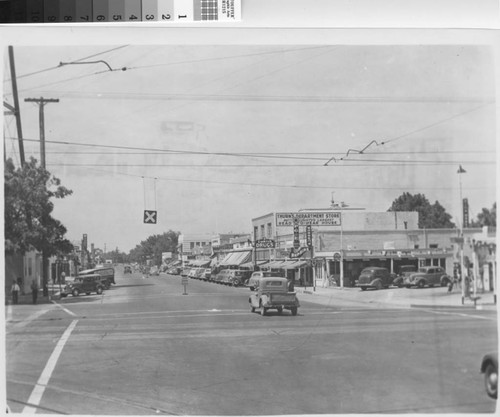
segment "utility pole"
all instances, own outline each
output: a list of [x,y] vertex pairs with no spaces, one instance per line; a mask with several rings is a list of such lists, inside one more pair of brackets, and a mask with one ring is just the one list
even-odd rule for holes
[[[59,102],[59,99],[45,99],[41,96],[39,99],[33,98],[29,98],[25,99],[25,102],[36,102],[39,106],[39,114],[40,136],[40,146],[41,162],[41,166],[44,170],[46,168],[45,157],[45,139],[44,116],[44,107],[46,103]],[[42,260],[43,282],[43,296],[48,296],[48,266],[49,268],[48,258],[46,254],[46,251],[42,249]]]
[[40,145],[41,165],[44,169],[46,168],[45,153],[45,138],[44,115],[44,106],[48,103],[58,103],[60,99],[45,99],[42,97],[38,98],[29,98],[25,99],[25,102],[36,102],[39,106],[39,114],[40,136]]
[[17,84],[17,80],[15,68],[13,46],[8,46],[10,66],[11,76],[13,94],[14,104],[13,108],[4,102],[4,106],[8,108],[15,114],[18,137],[20,158],[21,166],[24,166],[25,162],[24,148],[21,121],[19,103]]

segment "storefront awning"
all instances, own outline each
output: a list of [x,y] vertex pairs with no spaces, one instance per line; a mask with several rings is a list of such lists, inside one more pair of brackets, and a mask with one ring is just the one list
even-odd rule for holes
[[205,267],[209,265],[211,261],[209,260],[195,260],[191,262],[190,265],[194,267]]
[[[238,265],[241,267],[239,268],[253,269],[254,265],[255,265],[254,262],[245,262],[245,263]],[[263,265],[267,264],[269,261],[267,260],[263,260],[265,261],[257,261],[257,266],[262,267],[260,266],[264,267]]]
[[220,263],[221,267],[223,264],[224,266],[233,265],[238,266],[244,263],[249,261],[251,257],[251,251],[240,251],[238,252],[233,252],[228,254]]
[[283,264],[286,261],[272,261],[267,264],[263,265],[263,267],[262,268],[267,270],[268,269],[281,269]]
[[303,268],[301,267],[305,267],[308,265],[308,261],[302,260],[298,260],[294,261],[285,261],[285,262],[282,268],[285,269],[289,270]]

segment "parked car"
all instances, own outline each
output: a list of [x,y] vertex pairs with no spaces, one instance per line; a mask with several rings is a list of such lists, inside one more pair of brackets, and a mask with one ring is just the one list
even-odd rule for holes
[[253,291],[258,287],[260,279],[264,277],[281,276],[275,272],[267,271],[256,271],[251,274],[251,275],[249,279],[246,284],[247,288],[248,286],[251,291]]
[[153,266],[151,267],[150,267],[149,271],[149,275],[152,275],[159,276],[160,271],[158,267],[157,266]]
[[179,275],[181,272],[181,268],[177,266],[175,266],[168,269],[167,269],[166,273],[172,275]]
[[249,302],[253,313],[256,309],[260,309],[260,314],[264,316],[266,315],[269,309],[276,309],[280,315],[284,309],[290,310],[293,316],[297,315],[298,308],[300,305],[295,292],[288,292],[288,281],[285,277],[262,277],[260,280],[259,285],[256,291],[249,296]]
[[428,266],[419,268],[417,272],[413,273],[406,277],[404,281],[404,285],[408,288],[415,286],[421,288],[425,287],[426,285],[430,287],[437,286],[447,286],[451,281],[452,283],[452,278],[446,274],[445,268],[434,266]]
[[188,276],[190,271],[191,271],[192,268],[190,267],[185,267],[181,270],[180,274],[183,278],[184,277]]
[[498,352],[492,352],[484,356],[482,360],[480,370],[484,375],[484,380],[486,392],[488,396],[494,399],[497,399],[498,377]]
[[403,265],[399,268],[399,272],[395,279],[393,280],[392,285],[398,286],[399,287],[403,287],[404,285],[404,280],[408,277],[413,273],[417,272],[417,266],[413,265]]
[[124,274],[130,273],[131,275],[132,271],[132,267],[129,265],[125,265],[124,268]]
[[92,275],[88,275],[76,277],[73,281],[68,282],[61,293],[61,297],[65,297],[69,294],[71,294],[75,297],[80,295],[84,293],[88,295],[94,292],[101,295],[105,288],[102,278],[99,274],[94,274]]
[[219,283],[228,283],[229,281],[229,269],[221,269],[216,275],[214,279],[214,282]]
[[209,281],[211,278],[212,271],[211,268],[204,268],[204,271],[202,277],[200,278],[206,281]]
[[237,287],[241,285],[245,285],[248,281],[252,273],[252,271],[235,269],[236,270],[230,270],[229,283],[234,286]]
[[357,282],[356,286],[361,288],[364,292],[367,288],[373,288],[379,290],[383,288],[388,288],[392,283],[393,277],[389,272],[387,268],[379,267],[369,267],[362,270]]
[[199,267],[201,268],[196,268],[195,271],[193,278],[201,280],[204,275],[205,271],[205,268],[203,268]]

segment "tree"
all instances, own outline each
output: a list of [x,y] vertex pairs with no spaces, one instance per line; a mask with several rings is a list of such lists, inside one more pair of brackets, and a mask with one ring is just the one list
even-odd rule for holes
[[471,226],[474,227],[480,227],[487,226],[496,227],[496,203],[495,201],[491,210],[489,210],[485,208],[482,209],[482,212],[477,215],[477,220],[471,222]]
[[443,206],[437,201],[431,205],[427,198],[422,194],[413,195],[408,192],[404,193],[394,201],[388,211],[417,211],[419,215],[419,219],[418,224],[419,228],[454,228],[455,224],[451,220],[451,215],[447,213]]
[[131,262],[145,262],[147,259],[152,260],[155,265],[160,265],[162,262],[162,253],[165,252],[177,253],[178,237],[181,233],[170,230],[160,235],[154,235],[150,236],[130,251],[129,257]]
[[36,159],[32,158],[19,168],[15,167],[13,161],[9,158],[5,163],[4,173],[5,253],[18,253],[22,254],[34,248],[42,252],[42,260],[44,289],[47,282],[48,256],[69,253],[73,248],[70,241],[63,237],[67,230],[60,222],[51,216],[54,206],[51,198],[64,198],[73,192],[61,185],[61,181],[44,168],[37,165]]

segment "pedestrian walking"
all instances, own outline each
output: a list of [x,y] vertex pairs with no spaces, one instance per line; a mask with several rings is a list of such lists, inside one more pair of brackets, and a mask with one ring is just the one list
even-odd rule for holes
[[13,304],[18,304],[18,298],[20,290],[20,288],[17,282],[14,280],[11,288],[12,300]]
[[33,280],[31,285],[32,297],[33,304],[37,304],[37,298],[39,289],[37,284],[36,280]]

